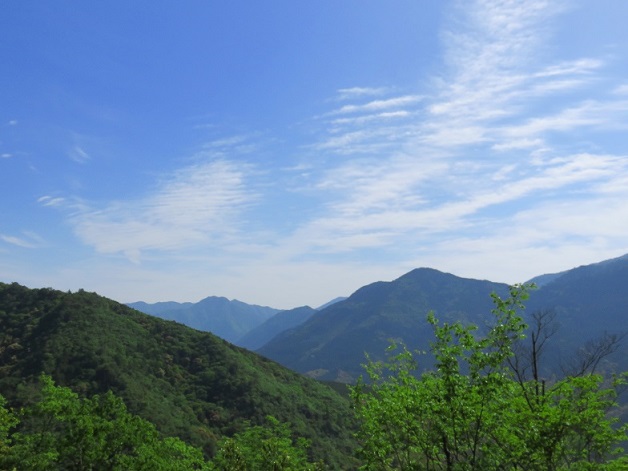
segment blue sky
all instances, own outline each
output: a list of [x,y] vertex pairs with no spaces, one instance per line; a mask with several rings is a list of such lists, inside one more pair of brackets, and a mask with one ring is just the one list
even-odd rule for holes
[[181,1],[41,2],[4,2],[0,19],[0,279],[38,287],[94,291],[121,301],[195,301],[212,294],[280,308],[320,304],[378,280],[391,280],[417,267],[431,267],[463,276],[511,283],[628,253],[628,7],[623,0],[578,1],[542,0],[388,1]]

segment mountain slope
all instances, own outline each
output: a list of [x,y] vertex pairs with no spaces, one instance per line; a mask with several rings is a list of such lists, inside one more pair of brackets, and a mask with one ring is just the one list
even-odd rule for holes
[[[559,330],[553,342],[552,354],[556,356],[556,362],[568,361],[570,356],[589,341],[598,338],[606,332],[613,334],[628,334],[628,255],[594,264],[579,267],[563,272],[556,278],[541,286],[537,291],[533,292],[527,305],[527,312],[539,310],[551,310],[555,312]],[[623,371],[628,370],[628,338],[621,343],[620,351],[611,358],[617,363],[616,368]]]
[[[501,296],[507,295],[507,286],[503,284],[462,278],[430,269],[417,269],[389,283],[378,282],[360,289],[346,300],[321,311],[297,328],[279,335],[257,351],[297,371],[314,377],[343,381],[352,381],[361,374],[366,352],[374,359],[381,359],[390,339],[403,340],[410,349],[427,350],[432,339],[432,332],[425,319],[428,311],[433,310],[441,321],[460,321],[475,323],[481,327],[491,320],[492,301],[489,294],[494,291]],[[620,258],[566,271],[559,274],[539,277],[544,283],[539,289],[532,291],[524,313],[526,321],[535,311],[550,310],[556,313],[556,319],[559,329],[549,342],[545,357],[548,368],[555,370],[572,359],[575,352],[604,333],[621,334],[628,332],[628,255]],[[606,366],[619,371],[628,370],[628,341],[626,338]],[[422,366],[430,367],[429,357],[425,357]]]
[[211,296],[196,303],[176,303],[172,302],[149,304],[141,302],[129,303],[128,306],[163,319],[175,321],[196,329],[209,332],[233,343],[252,329],[260,325],[278,312],[279,310],[268,307],[247,304],[236,300],[228,300],[227,298]]
[[237,341],[236,344],[250,350],[255,350],[263,346],[277,335],[282,332],[300,325],[309,319],[317,311],[309,306],[304,306],[297,308],[279,312],[262,324],[250,331]]
[[492,307],[490,293],[494,291],[505,295],[508,285],[486,281],[464,279],[432,269],[423,268],[414,270],[392,282],[378,282],[361,288],[347,299],[332,305],[315,314],[302,325],[292,330],[282,333],[258,350],[261,354],[277,361],[294,370],[323,379],[349,382],[355,380],[363,371],[360,365],[365,362],[365,351],[374,359],[381,359],[391,339],[402,340],[412,349],[427,349],[432,338],[432,331],[426,321],[427,313],[432,309],[441,320],[453,320],[458,319],[483,324],[489,320]]
[[347,299],[347,297],[337,297],[316,308],[317,311],[328,307],[336,303],[343,301]]
[[130,411],[152,421],[165,435],[175,435],[203,448],[210,455],[218,437],[243,429],[247,422],[260,425],[267,414],[291,424],[296,433],[312,440],[312,452],[315,458],[325,459],[332,468],[351,467],[352,416],[348,402],[326,386],[296,374],[272,362],[207,333],[152,317],[95,294],[81,291],[73,294],[47,289],[30,290],[15,283],[9,285],[0,283],[0,393],[16,405],[26,402],[33,396],[33,383],[41,372],[49,373],[57,384],[70,387],[82,394],[90,395],[111,390],[125,401]]

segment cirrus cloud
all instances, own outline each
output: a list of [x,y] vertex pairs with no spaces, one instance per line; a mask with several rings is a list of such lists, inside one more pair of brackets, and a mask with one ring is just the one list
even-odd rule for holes
[[[255,199],[255,195],[245,187],[246,169],[224,160],[219,160],[187,166],[177,171],[161,183],[153,193],[135,201],[109,203],[100,209],[85,205],[71,217],[71,221],[78,236],[82,241],[102,253],[121,253],[134,262],[139,262],[142,251],[171,251],[209,243],[218,238],[225,238],[237,231],[237,215]],[[44,205],[52,200],[44,200]]]

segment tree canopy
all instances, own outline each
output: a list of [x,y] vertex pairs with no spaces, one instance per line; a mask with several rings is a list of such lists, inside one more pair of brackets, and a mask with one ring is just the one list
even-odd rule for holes
[[[6,440],[0,458],[1,469],[40,470],[57,469],[78,470],[183,470],[206,469],[206,464],[201,450],[193,447],[174,437],[162,438],[153,424],[128,412],[122,400],[110,392],[88,398],[81,398],[68,388],[55,385],[50,376],[42,375],[40,379],[42,384],[40,400],[24,408],[17,414],[2,407],[2,430]],[[9,435],[8,430],[16,427],[16,431]]]
[[361,424],[358,435],[361,445],[359,452],[366,470],[443,470],[452,471],[483,470],[613,470],[626,469],[628,461],[618,444],[626,438],[627,425],[617,427],[617,419],[607,413],[616,405],[616,387],[626,383],[626,375],[615,377],[609,385],[602,376],[588,372],[558,379],[542,380],[538,377],[528,380],[513,368],[515,349],[524,339],[525,325],[519,313],[528,295],[528,286],[514,285],[505,300],[494,294],[494,326],[484,335],[479,335],[477,326],[466,326],[459,322],[441,324],[432,314],[427,319],[434,329],[435,339],[429,348],[436,361],[435,369],[417,375],[417,360],[421,354],[396,345],[390,346],[395,355],[387,362],[371,362],[366,366],[369,382],[361,381],[352,390],[354,405]]
[[111,392],[82,399],[68,388],[55,385],[49,376],[41,375],[40,399],[16,413],[6,407],[4,398],[0,395],[0,468],[33,471],[56,469],[79,471],[111,470],[130,471],[137,470],[190,471],[194,470],[237,471],[313,471],[323,469],[323,464],[310,462],[308,456],[309,441],[302,438],[294,439],[290,427],[269,416],[265,426],[251,426],[232,437],[221,440],[215,459],[206,461],[201,450],[191,446],[175,437],[162,437],[153,424],[128,412],[123,402]]
[[123,401],[130,412],[154,424],[163,436],[175,436],[196,447],[202,448],[206,459],[215,456],[220,438],[245,430],[248,426],[263,425],[269,415],[284,423],[289,423],[294,434],[308,439],[311,444],[310,455],[317,460],[322,459],[332,468],[354,468],[354,420],[349,400],[324,384],[298,374],[260,356],[237,347],[207,332],[197,331],[183,325],[149,316],[96,294],[83,291],[68,293],[50,289],[29,289],[20,285],[0,283],[0,392],[12,407],[19,408],[31,403],[37,389],[34,385],[42,372],[53,378],[56,384],[70,388],[81,397],[102,396],[110,390]]

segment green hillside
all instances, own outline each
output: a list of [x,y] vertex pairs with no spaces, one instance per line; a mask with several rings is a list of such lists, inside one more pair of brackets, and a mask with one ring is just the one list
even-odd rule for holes
[[29,289],[17,284],[0,284],[0,393],[16,406],[28,403],[35,393],[34,382],[41,372],[51,375],[57,384],[67,386],[85,396],[112,391],[124,400],[130,411],[154,423],[164,435],[177,436],[203,449],[211,456],[218,438],[243,430],[248,421],[254,425],[263,423],[265,416],[270,415],[290,424],[295,433],[312,440],[312,458],[325,460],[331,468],[352,468],[353,420],[348,401],[327,386],[289,371],[273,362],[234,346],[208,333],[197,331],[179,324],[155,318],[103,297],[88,292],[65,293],[49,289]]

